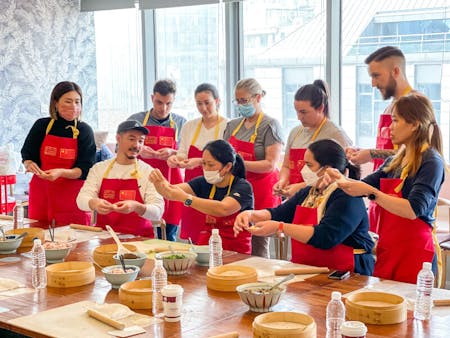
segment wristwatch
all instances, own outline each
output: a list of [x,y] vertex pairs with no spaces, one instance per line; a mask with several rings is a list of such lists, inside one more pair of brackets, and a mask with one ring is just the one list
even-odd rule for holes
[[374,201],[376,199],[376,195],[374,193],[370,193],[367,197],[369,200]]
[[193,201],[192,199],[192,195],[189,194],[185,200],[184,203],[185,206],[190,207]]

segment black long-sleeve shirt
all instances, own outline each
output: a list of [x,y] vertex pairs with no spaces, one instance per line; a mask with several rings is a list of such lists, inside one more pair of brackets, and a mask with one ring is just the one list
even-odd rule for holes
[[[77,139],[78,143],[78,155],[73,168],[79,168],[82,172],[80,179],[86,179],[88,173],[95,161],[95,155],[96,149],[94,136],[92,128],[86,122],[78,122],[77,127],[79,134]],[[46,129],[51,119],[50,117],[38,119],[31,128],[26,138],[23,146],[21,150],[22,157],[22,161],[31,160],[41,167],[40,149],[45,136]],[[71,127],[66,129],[66,126],[74,126],[74,121],[68,121],[60,117],[54,122],[49,134],[54,136],[72,138],[73,134]]]

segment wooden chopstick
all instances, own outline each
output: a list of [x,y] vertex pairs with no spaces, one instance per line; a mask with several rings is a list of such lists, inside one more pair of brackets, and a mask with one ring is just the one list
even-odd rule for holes
[[450,299],[436,299],[434,300],[433,301],[433,305],[437,307],[442,306],[450,306]]
[[297,275],[308,274],[313,274],[328,273],[329,269],[326,267],[307,267],[303,268],[299,267],[300,268],[281,268],[277,270],[273,271],[276,276],[288,275],[292,273]]
[[102,322],[120,330],[122,330],[125,328],[125,324],[124,324],[113,319],[108,317],[105,315],[93,309],[88,309],[87,312],[90,316]]

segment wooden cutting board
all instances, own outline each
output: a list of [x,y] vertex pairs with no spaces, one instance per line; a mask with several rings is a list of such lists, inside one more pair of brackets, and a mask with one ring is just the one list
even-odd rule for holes
[[85,337],[112,338],[107,332],[115,330],[114,328],[91,317],[87,313],[87,309],[97,306],[93,301],[83,301],[34,314],[10,320],[8,322],[16,326],[40,333],[46,335],[56,337],[87,338]]

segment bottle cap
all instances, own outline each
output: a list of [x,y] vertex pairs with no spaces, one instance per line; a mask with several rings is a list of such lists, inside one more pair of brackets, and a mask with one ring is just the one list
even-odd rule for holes
[[34,243],[38,245],[42,244],[41,243],[41,239],[39,238],[35,238],[33,239],[33,243]]
[[219,229],[214,228],[213,230],[212,228],[212,233],[213,235],[217,234],[218,236],[219,232]]
[[16,205],[21,205],[22,204],[22,200],[18,199],[16,199],[15,203],[16,201]]
[[367,332],[367,328],[364,323],[363,323],[359,321],[345,321],[341,326],[341,333],[342,337],[365,337],[365,336]]
[[334,300],[340,300],[341,298],[341,293],[338,291],[333,291],[331,295],[331,298]]
[[163,261],[160,259],[154,259],[155,265],[156,266],[162,266],[163,265]]
[[431,270],[432,266],[433,265],[429,262],[423,262],[423,269],[430,270]]

